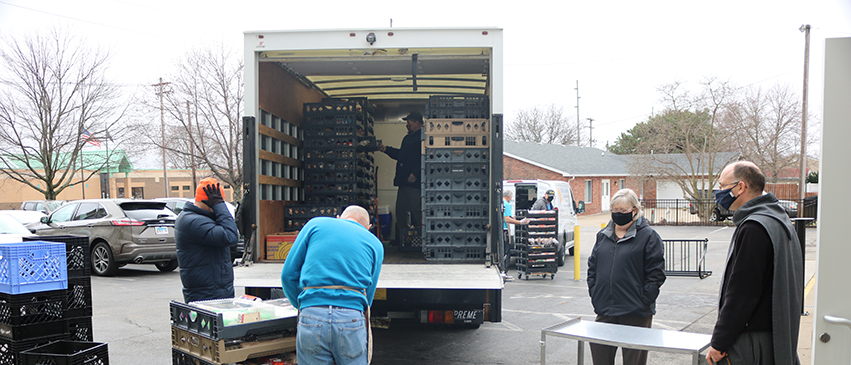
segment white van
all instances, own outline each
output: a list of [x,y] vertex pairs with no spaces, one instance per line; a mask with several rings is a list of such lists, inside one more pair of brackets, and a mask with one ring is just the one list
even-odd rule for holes
[[[567,255],[574,255],[574,228],[577,224],[576,214],[584,212],[584,202],[579,202],[579,210],[568,182],[557,180],[503,180],[503,191],[508,190],[513,193],[511,204],[514,210],[531,208],[535,201],[543,196],[547,190],[552,189],[555,193],[552,203],[558,211],[558,231],[559,247],[557,253],[557,260],[558,266],[563,266]],[[514,242],[509,242],[509,246],[514,257]],[[513,238],[514,225],[509,224],[510,233]],[[515,212],[510,212],[510,216],[516,217]]]

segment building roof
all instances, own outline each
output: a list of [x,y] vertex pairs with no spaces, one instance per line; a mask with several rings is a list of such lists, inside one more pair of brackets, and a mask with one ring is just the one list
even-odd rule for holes
[[559,145],[555,144],[547,144],[532,142],[523,142],[504,140],[504,155],[568,176],[625,176],[630,174],[627,165],[629,158],[596,148]]
[[[108,150],[110,151],[100,150],[85,150],[81,151],[82,157],[82,164],[85,169],[98,169],[102,172],[117,173],[133,172],[133,166],[123,149]],[[27,165],[23,161],[23,156],[16,155],[14,156],[8,156],[4,158],[5,162],[15,169],[28,169]],[[36,160],[30,160],[29,163],[33,169],[43,169],[41,162]],[[66,161],[70,158],[70,153],[63,153],[59,160]],[[105,163],[108,156],[108,164]],[[76,163],[78,168],[80,163]]]
[[[630,170],[630,166],[637,164],[638,159],[646,161],[649,155],[619,155],[597,148],[570,146],[530,142],[506,141],[504,143],[504,155],[568,176],[632,176],[636,173]],[[689,163],[688,156],[684,154],[675,154],[655,155],[653,162],[657,169],[663,169],[666,160],[678,167],[669,171],[680,171],[682,175],[689,175],[693,173],[708,175],[714,175],[720,173],[724,166],[730,162],[738,160],[739,154],[731,152],[720,152],[715,155],[713,166],[710,170],[707,164]]]

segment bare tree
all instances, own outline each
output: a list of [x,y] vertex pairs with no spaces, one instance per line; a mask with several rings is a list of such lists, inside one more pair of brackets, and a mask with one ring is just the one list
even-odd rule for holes
[[[87,141],[102,138],[110,128],[120,121],[124,111],[118,104],[119,90],[105,76],[109,53],[88,47],[85,42],[72,36],[72,31],[54,26],[49,32],[7,39],[1,55],[3,62],[0,83],[2,87],[0,98],[0,162],[4,168],[0,169],[8,177],[42,193],[46,199],[53,200],[65,189],[85,182],[107,163],[108,157],[96,159],[82,159],[82,150]],[[81,177],[82,170],[89,171]]]
[[535,142],[553,144],[569,145],[577,140],[577,135],[581,136],[581,132],[577,130],[575,123],[568,117],[564,114],[563,109],[551,104],[548,108],[534,107],[534,108],[519,110],[517,117],[512,122],[506,123],[505,130],[506,138],[511,140]]
[[[241,115],[243,99],[243,64],[239,53],[222,45],[216,45],[187,52],[178,64],[178,71],[168,79],[171,86],[163,99],[166,118],[166,139],[164,147],[158,133],[150,133],[151,122],[139,122],[134,127],[139,143],[150,148],[165,148],[171,165],[186,168],[195,167],[201,169],[209,169],[217,179],[233,187],[235,201],[241,199],[243,175],[242,168],[242,144]],[[155,113],[158,119],[160,105],[156,90],[152,90],[139,104],[150,114]]]
[[731,149],[720,127],[720,118],[734,99],[736,91],[728,82],[720,82],[713,78],[708,78],[701,82],[701,91],[696,97],[689,94],[680,82],[663,85],[659,90],[666,107],[665,111],[650,119],[654,126],[653,130],[636,148],[640,156],[635,156],[631,165],[632,173],[642,176],[650,175],[677,183],[687,196],[700,203],[698,207],[701,217],[710,217],[711,204],[701,204],[710,201],[709,193],[717,181],[718,169],[737,158],[735,153],[723,153]]
[[747,159],[757,164],[765,173],[770,182],[776,182],[783,169],[795,167],[799,159],[801,116],[802,111],[799,96],[788,85],[784,86],[778,84],[767,90],[760,88],[751,88],[744,90],[743,97],[731,106],[724,121],[728,124],[725,128],[734,137],[730,139]]

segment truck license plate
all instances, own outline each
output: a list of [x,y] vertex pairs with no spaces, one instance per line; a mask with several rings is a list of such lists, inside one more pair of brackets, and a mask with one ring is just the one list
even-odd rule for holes
[[458,323],[483,324],[483,310],[454,310],[454,322]]
[[159,235],[160,234],[168,234],[168,228],[166,227],[155,227],[155,233]]

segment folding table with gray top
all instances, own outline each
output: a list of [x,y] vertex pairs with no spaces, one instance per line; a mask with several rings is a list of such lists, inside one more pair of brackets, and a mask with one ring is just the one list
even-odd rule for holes
[[541,333],[541,364],[546,365],[546,339],[548,335],[578,340],[578,359],[577,364],[582,365],[584,361],[584,342],[594,343],[625,348],[686,354],[692,355],[692,365],[698,365],[701,357],[701,352],[707,349],[710,345],[711,336],[704,334],[612,324],[589,321],[584,321],[579,317],[543,329]]

